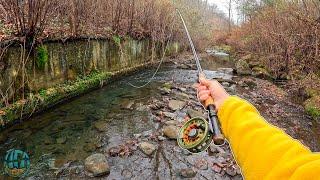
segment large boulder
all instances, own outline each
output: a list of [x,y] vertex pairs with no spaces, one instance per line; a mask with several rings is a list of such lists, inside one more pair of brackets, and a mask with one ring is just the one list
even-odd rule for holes
[[236,64],[236,70],[237,74],[242,75],[251,75],[251,70],[248,63],[245,60],[241,59],[237,61]]
[[107,161],[106,157],[102,154],[99,153],[91,155],[85,159],[85,168],[88,172],[94,174],[92,175],[96,177],[98,176],[102,176],[110,173],[110,168]]

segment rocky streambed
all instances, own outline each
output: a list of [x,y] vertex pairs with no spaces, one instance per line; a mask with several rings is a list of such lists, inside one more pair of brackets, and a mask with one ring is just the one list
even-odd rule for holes
[[[242,179],[241,172],[234,160],[227,144],[221,147],[211,145],[206,152],[198,154],[192,154],[180,148],[176,143],[177,131],[184,121],[195,116],[206,116],[205,112],[197,100],[195,90],[192,86],[196,82],[197,74],[193,60],[190,56],[180,56],[165,64],[152,83],[145,87],[138,89],[128,84],[141,85],[148,81],[154,70],[144,71],[110,84],[103,88],[90,93],[33,118],[29,121],[12,127],[3,132],[0,139],[2,143],[0,147],[1,157],[11,148],[22,149],[30,155],[31,161],[31,167],[28,179],[86,179],[90,177],[95,177],[109,179],[181,179],[185,178],[202,179]],[[202,65],[208,78],[218,79],[230,94],[241,96],[255,104],[262,114],[270,122],[281,127],[291,135],[300,140],[314,150],[319,150],[319,124],[311,120],[304,112],[301,106],[291,102],[288,94],[282,89],[268,81],[251,77],[237,77],[233,71],[233,64],[225,57],[221,58],[208,55],[203,55]]]

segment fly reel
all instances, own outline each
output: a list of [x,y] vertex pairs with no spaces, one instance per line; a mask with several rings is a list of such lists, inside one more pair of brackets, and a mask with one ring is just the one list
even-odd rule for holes
[[192,153],[199,153],[206,150],[209,146],[211,143],[213,138],[213,134],[210,132],[208,123],[205,119],[198,117],[189,120],[180,128],[177,141],[179,146],[184,149],[186,149]]

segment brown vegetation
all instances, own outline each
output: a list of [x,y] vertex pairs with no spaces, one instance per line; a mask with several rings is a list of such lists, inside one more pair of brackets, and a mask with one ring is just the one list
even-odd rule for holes
[[[30,40],[37,39],[51,38],[87,37],[110,37],[117,34],[121,37],[128,35],[136,39],[149,38],[162,41],[168,39],[171,35],[177,40],[185,38],[180,24],[180,20],[176,18],[175,7],[179,7],[183,12],[190,27],[195,36],[196,41],[209,41],[210,37],[210,32],[213,27],[209,20],[225,19],[218,11],[215,6],[211,6],[205,1],[181,0],[174,2],[170,0],[73,0],[60,1],[54,0],[27,0],[23,1],[9,0],[0,0],[0,40],[17,37],[25,37]],[[221,24],[215,24],[218,28]],[[227,23],[227,21],[221,21],[220,22]]]
[[307,0],[293,1],[279,0],[275,1],[269,0],[265,0],[259,3],[254,1],[244,1],[239,5],[243,10],[245,22],[239,28],[235,28],[229,36],[225,34],[217,38],[220,42],[226,37],[226,43],[233,45],[237,50],[243,54],[253,54],[259,57],[257,60],[269,70],[275,77],[279,78],[300,79],[311,73],[320,73],[320,1],[316,0]]

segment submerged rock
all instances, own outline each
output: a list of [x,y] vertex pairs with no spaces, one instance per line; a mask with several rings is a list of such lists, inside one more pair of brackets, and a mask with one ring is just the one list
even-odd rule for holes
[[156,150],[156,146],[150,143],[146,142],[141,142],[139,145],[140,150],[145,154],[148,155],[152,155],[155,150]]
[[66,137],[59,137],[61,138],[57,138],[56,141],[58,144],[65,144],[67,140]]
[[169,103],[169,105],[168,105],[170,109],[176,111],[174,110],[182,109],[186,104],[186,102],[175,100],[170,100]]
[[83,151],[84,150],[87,152],[92,152],[96,150],[97,148],[96,144],[91,142],[88,142],[90,143],[86,143],[83,147]]
[[98,131],[103,132],[107,131],[107,122],[103,121],[98,121],[94,123],[94,126]]
[[196,176],[197,172],[196,172],[191,168],[184,168],[186,169],[181,169],[180,171],[180,175],[185,178],[192,178]]
[[107,161],[106,157],[102,154],[98,153],[90,156],[85,159],[85,168],[88,172],[92,173],[94,177],[105,175],[110,173],[110,168]]
[[179,130],[178,127],[171,125],[164,127],[163,130],[164,135],[168,137],[170,139],[177,139]]

